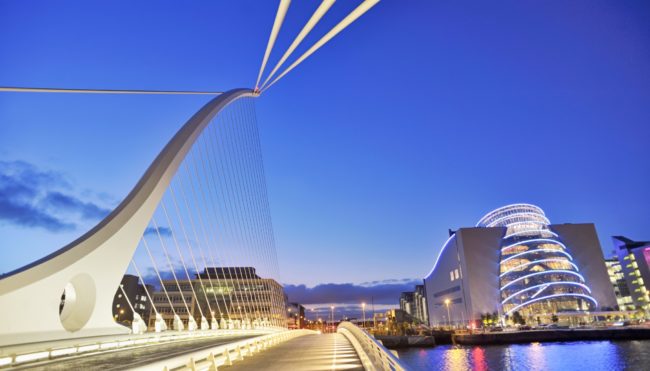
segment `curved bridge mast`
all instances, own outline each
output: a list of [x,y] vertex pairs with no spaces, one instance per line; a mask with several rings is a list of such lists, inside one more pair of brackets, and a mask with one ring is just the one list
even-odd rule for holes
[[[0,304],[3,314],[0,318],[0,346],[48,340],[129,333],[129,329],[114,322],[111,310],[114,294],[146,228],[158,204],[183,160],[201,133],[221,110],[239,98],[258,96],[252,89],[234,89],[222,94],[208,102],[180,129],[159,154],[133,189],[116,209],[91,230],[61,249],[35,262],[2,276],[0,280]],[[61,296],[65,289],[65,305],[61,311]]]

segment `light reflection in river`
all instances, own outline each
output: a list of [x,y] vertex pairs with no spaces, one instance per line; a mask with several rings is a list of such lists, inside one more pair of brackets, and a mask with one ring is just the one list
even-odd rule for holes
[[432,348],[424,348],[399,350],[399,358],[408,366],[417,370],[447,370],[456,371],[473,370],[482,371],[495,370],[518,371],[522,370],[541,371],[568,371],[572,370],[589,371],[650,370],[650,341],[623,341],[619,342],[599,341],[592,342],[538,343],[494,346],[457,346],[443,345]]

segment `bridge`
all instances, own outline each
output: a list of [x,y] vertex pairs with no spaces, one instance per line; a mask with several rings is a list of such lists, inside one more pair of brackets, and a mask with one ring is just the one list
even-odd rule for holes
[[[110,369],[256,369],[262,366],[271,369],[404,369],[397,358],[366,332],[349,323],[342,323],[334,334],[322,334],[307,330],[287,330],[284,297],[271,278],[278,272],[252,101],[260,95],[251,89],[233,89],[212,99],[185,123],[159,154],[127,197],[99,224],[75,241],[46,257],[3,276],[0,282],[0,307],[4,308],[0,322],[0,367],[63,369],[74,367]],[[122,277],[131,266],[150,306],[151,320],[145,322],[121,283]],[[116,321],[114,302],[123,295],[132,313],[129,328]],[[146,282],[139,268],[147,258],[156,283]],[[163,279],[165,272],[160,260],[165,260],[171,277]],[[253,265],[254,269],[239,266],[243,264]]]
[[123,94],[207,94],[215,96],[188,120],[169,141],[121,203],[95,226],[73,242],[30,264],[0,276],[0,368],[21,369],[149,369],[153,370],[280,369],[314,370],[335,369],[400,370],[405,368],[395,356],[365,331],[348,322],[341,323],[335,333],[322,334],[313,330],[287,330],[287,303],[281,286],[256,118],[254,101],[271,86],[379,1],[365,0],[307,51],[281,73],[277,73],[282,65],[333,4],[333,0],[324,0],[266,79],[260,84],[266,64],[290,1],[281,0],[255,87],[216,92],[154,91],[1,87],[0,91],[19,92]]

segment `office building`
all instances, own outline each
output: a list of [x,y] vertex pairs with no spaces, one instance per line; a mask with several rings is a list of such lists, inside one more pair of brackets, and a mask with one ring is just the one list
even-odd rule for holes
[[113,316],[115,321],[126,326],[131,326],[133,319],[133,310],[138,313],[146,324],[149,319],[149,315],[151,308],[151,302],[146,291],[153,292],[153,286],[149,285],[145,288],[139,281],[139,277],[127,274],[122,279],[121,283],[122,289],[118,288],[115,294],[112,308]]
[[650,282],[650,241],[634,241],[622,236],[614,236],[613,241],[622,272],[635,309],[644,312],[647,318],[650,314],[650,293],[648,285]]
[[[163,280],[164,288],[154,293],[153,298],[155,308],[165,321],[168,328],[173,328],[174,314],[178,315],[187,329],[191,317],[197,325],[201,326],[202,317],[211,324],[213,316],[220,328],[239,328],[256,325],[286,327],[286,302],[282,286],[272,279],[258,277],[254,267],[207,267],[192,280]],[[149,327],[154,325],[155,317],[153,312],[149,321]]]
[[624,311],[632,311],[636,309],[636,307],[631,295],[627,282],[620,263],[618,257],[613,257],[605,261],[609,276],[614,290],[619,310]]
[[298,303],[291,302],[287,304],[287,323],[289,329],[300,329],[305,328],[305,307]]

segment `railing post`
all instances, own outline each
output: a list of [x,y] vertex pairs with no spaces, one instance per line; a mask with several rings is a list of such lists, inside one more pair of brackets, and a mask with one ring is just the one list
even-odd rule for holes
[[224,355],[223,353],[224,359],[225,359],[224,364],[229,366],[232,365],[232,361],[230,356],[230,352],[226,347],[224,350]]
[[210,371],[217,371],[217,366],[216,359],[213,353],[211,352],[206,358],[209,363],[210,363],[209,370]]
[[196,365],[195,361],[193,357],[190,357],[190,358],[186,366],[192,371],[196,371]]

